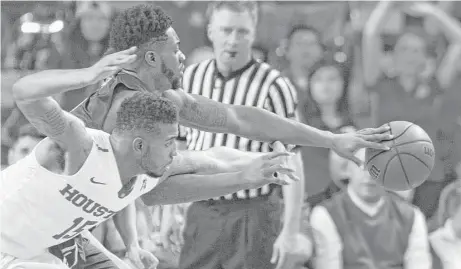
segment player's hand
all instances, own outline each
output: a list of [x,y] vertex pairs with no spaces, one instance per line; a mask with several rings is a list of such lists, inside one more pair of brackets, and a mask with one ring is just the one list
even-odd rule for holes
[[[293,156],[294,154],[286,151],[283,146],[283,151],[277,151],[274,147],[274,152],[268,153],[261,156],[254,160],[245,167],[242,172],[243,177],[255,182],[255,187],[259,187],[266,184],[273,183],[281,185],[287,185],[291,183],[291,180],[299,181],[299,178],[294,174],[294,170],[287,166],[287,157]],[[279,176],[280,173],[286,176]],[[278,145],[276,149],[280,149]]]
[[332,149],[340,156],[355,162],[359,167],[362,163],[362,161],[354,155],[359,149],[364,148],[370,148],[384,150],[388,150],[391,148],[379,142],[385,140],[389,140],[394,137],[389,133],[390,128],[388,125],[384,125],[378,128],[369,128],[363,129],[353,133],[335,134],[333,140],[333,144]]
[[137,49],[135,46],[131,48],[118,52],[113,53],[105,56],[92,66],[87,69],[89,71],[92,82],[95,83],[100,81],[117,73],[122,69],[127,67],[127,66],[135,61],[137,57],[136,53]]
[[136,246],[134,246],[127,249],[126,258],[128,258],[137,268],[138,269],[156,269],[159,263],[159,260],[150,252],[141,248],[142,247]]

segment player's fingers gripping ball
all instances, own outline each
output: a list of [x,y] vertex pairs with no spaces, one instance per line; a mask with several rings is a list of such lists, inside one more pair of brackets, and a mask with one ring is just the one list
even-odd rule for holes
[[420,185],[428,178],[432,171],[435,159],[435,151],[432,141],[426,132],[420,127],[410,122],[402,121],[396,121],[387,123],[390,127],[389,133],[395,137],[391,140],[382,142],[391,148],[387,151],[374,149],[367,149],[365,162],[366,168],[374,180],[388,190],[400,191],[412,189]]

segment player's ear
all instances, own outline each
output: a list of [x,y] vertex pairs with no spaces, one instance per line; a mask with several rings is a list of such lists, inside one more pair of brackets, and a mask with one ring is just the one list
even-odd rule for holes
[[148,65],[154,68],[156,68],[160,67],[161,61],[160,55],[157,53],[153,51],[147,51],[145,54],[145,60]]
[[137,154],[138,154],[142,156],[146,146],[143,139],[139,137],[136,137],[133,141],[132,145],[134,153]]

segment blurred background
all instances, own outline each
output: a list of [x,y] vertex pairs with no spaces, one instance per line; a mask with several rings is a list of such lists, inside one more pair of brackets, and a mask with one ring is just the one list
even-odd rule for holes
[[[291,81],[299,92],[300,111],[304,122],[319,128],[330,129],[327,118],[323,117],[321,111],[312,111],[312,107],[321,106],[322,98],[339,98],[325,90],[325,94],[320,97],[307,91],[316,88],[325,89],[330,86],[314,86],[313,76],[319,62],[333,63],[341,68],[341,101],[347,104],[340,114],[356,128],[376,126],[388,121],[397,119],[417,122],[429,132],[436,147],[437,163],[432,176],[420,189],[401,194],[406,199],[421,208],[429,222],[439,207],[439,197],[444,188],[459,178],[461,171],[461,83],[461,29],[459,22],[461,18],[461,2],[447,1],[440,2],[428,1],[446,16],[441,19],[435,19],[428,10],[407,9],[412,2],[394,5],[382,21],[374,21],[370,14],[379,14],[379,2],[334,1],[330,2],[316,1],[305,2],[291,1],[260,1],[257,37],[254,47],[254,56],[282,71]],[[110,23],[119,11],[144,1],[1,1],[1,78],[2,168],[30,151],[33,142],[21,144],[22,148],[17,148],[18,140],[30,133],[23,127],[27,122],[16,108],[10,94],[12,84],[19,78],[31,72],[46,69],[63,69],[88,67],[97,61],[107,49]],[[186,56],[188,66],[214,56],[206,35],[207,19],[205,13],[208,1],[152,1],[164,9],[174,20],[173,26],[181,39],[181,49]],[[305,162],[306,188],[314,197],[310,203],[314,204],[326,198],[324,189],[329,187],[329,181],[311,180],[312,174],[321,178],[326,174],[334,173],[328,162],[328,154],[304,148],[303,156],[317,156],[325,165]],[[54,96],[66,110],[70,110],[96,89],[98,85],[69,92],[62,96]],[[380,37],[376,54],[363,46],[363,38],[374,36]],[[395,87],[410,88],[410,99],[402,103],[398,94],[390,94]],[[380,75],[376,76],[370,73],[366,64],[373,60]],[[417,82],[407,87],[401,77],[413,77]],[[160,223],[163,210],[148,213]],[[185,208],[176,208],[172,212],[181,218]],[[160,229],[145,226],[144,230],[154,232]],[[335,186],[341,188],[343,183],[336,181]],[[428,121],[419,121],[423,114]],[[387,77],[383,85],[381,77]],[[390,116],[389,111],[398,114]]]

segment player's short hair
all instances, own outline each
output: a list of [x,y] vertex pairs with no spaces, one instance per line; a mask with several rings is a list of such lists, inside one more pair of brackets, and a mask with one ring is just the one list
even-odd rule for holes
[[149,4],[140,4],[127,9],[118,15],[112,24],[109,43],[110,47],[116,51],[124,50],[134,46],[138,47],[152,41],[156,38],[166,38],[166,31],[172,26],[172,18],[164,12],[162,8]]
[[178,119],[178,111],[174,103],[167,99],[151,93],[143,92],[138,92],[123,101],[117,113],[116,125],[114,131],[115,133],[136,131],[149,132],[158,132],[158,124],[170,124],[177,123]]
[[255,25],[258,21],[258,5],[256,1],[250,1],[241,0],[237,1],[211,1],[211,2],[208,6],[206,14],[209,22],[214,12],[225,8],[235,12],[242,12],[247,11],[250,15],[255,23]]

